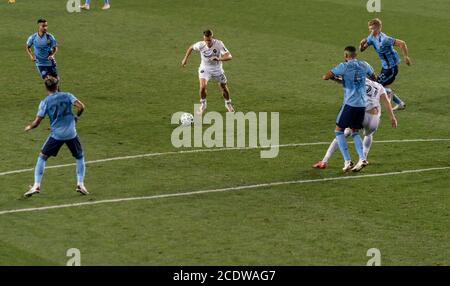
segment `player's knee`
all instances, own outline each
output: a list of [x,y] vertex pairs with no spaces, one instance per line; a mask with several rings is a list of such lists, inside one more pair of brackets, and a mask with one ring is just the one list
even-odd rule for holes
[[49,157],[41,152],[39,153],[39,157],[43,159],[45,162],[48,158]]

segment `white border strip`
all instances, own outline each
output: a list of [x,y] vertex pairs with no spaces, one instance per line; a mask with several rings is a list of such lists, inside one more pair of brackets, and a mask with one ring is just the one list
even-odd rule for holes
[[[242,147],[220,148],[200,149],[177,151],[164,152],[143,154],[127,156],[117,157],[108,158],[90,161],[86,161],[86,164],[96,164],[105,162],[136,159],[169,155],[208,152],[233,151],[231,150],[246,150],[259,149],[270,148],[270,146],[260,146],[256,147]],[[374,143],[401,143],[424,142],[435,142],[450,141],[450,138],[444,138],[440,139],[412,139],[392,140],[374,141]],[[312,142],[310,143],[297,143],[278,145],[272,147],[277,147],[281,148],[286,147],[297,147],[304,146],[323,145],[327,145],[331,142]],[[3,172],[0,173],[0,177],[15,174],[30,172],[34,171],[34,168],[23,169]],[[46,166],[46,170],[73,166],[77,165],[74,163],[67,164],[58,165],[50,166]]]
[[278,182],[266,183],[233,187],[188,192],[165,194],[149,196],[134,197],[113,199],[86,202],[78,203],[57,205],[41,207],[8,210],[0,211],[0,215],[15,213],[31,212],[36,211],[42,211],[56,209],[77,207],[122,202],[144,200],[152,200],[164,198],[190,196],[204,194],[234,191],[252,189],[277,186],[297,184],[313,183],[320,182],[333,181],[355,179],[388,176],[393,176],[406,174],[428,172],[435,171],[450,170],[450,166],[446,167],[441,167],[422,169],[408,170],[396,172],[379,173],[362,175],[350,176],[334,177],[318,179],[302,180]]

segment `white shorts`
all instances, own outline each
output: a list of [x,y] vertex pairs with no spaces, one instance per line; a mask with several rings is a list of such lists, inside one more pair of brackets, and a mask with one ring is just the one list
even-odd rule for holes
[[363,125],[365,132],[365,136],[368,136],[374,134],[377,129],[379,125],[380,119],[380,114],[371,114],[367,112],[366,111],[363,123]]
[[223,70],[215,70],[217,71],[205,69],[201,67],[198,69],[199,79],[204,79],[207,81],[211,80],[211,79],[223,84],[225,84],[227,83],[227,79],[225,75]]

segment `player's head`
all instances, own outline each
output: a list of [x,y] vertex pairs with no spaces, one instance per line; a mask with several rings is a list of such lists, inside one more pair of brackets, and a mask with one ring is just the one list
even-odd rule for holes
[[382,23],[380,19],[379,18],[375,18],[373,19],[368,21],[368,28],[370,32],[371,33],[375,35],[379,35],[377,34],[381,31],[382,25]]
[[209,46],[211,45],[213,37],[213,31],[209,29],[208,29],[204,31],[203,32],[203,39],[208,45]]
[[46,20],[42,18],[37,21],[38,27],[39,32],[44,33],[46,33],[48,28],[48,24]]
[[345,60],[350,60],[356,58],[357,56],[356,48],[353,46],[346,46],[344,50],[344,56]]
[[56,92],[58,89],[59,81],[58,79],[54,77],[48,76],[45,80],[44,82],[46,87],[47,91],[51,93]]

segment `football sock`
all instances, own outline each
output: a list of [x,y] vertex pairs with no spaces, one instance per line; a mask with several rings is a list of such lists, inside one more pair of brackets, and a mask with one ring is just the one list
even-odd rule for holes
[[366,159],[364,154],[363,147],[363,143],[361,138],[358,132],[354,132],[353,131],[352,136],[356,150],[358,154],[360,160],[364,160]]
[[86,0],[85,5],[90,5],[91,0]]
[[77,159],[76,162],[76,166],[77,180],[77,184],[81,186],[85,185],[84,184],[85,170],[85,164],[84,157],[80,159]]
[[373,138],[372,134],[368,136],[365,136],[363,142],[364,154],[366,158],[367,159],[369,151],[370,151],[370,149],[372,142],[372,138]]
[[392,101],[397,104],[402,104],[403,102],[397,95],[393,94]]
[[105,4],[109,4],[109,0],[104,0],[104,4],[107,5]]
[[44,172],[46,163],[46,160],[40,156],[39,156],[37,160],[36,166],[35,169],[35,181],[34,186],[36,187],[40,187],[40,186]]
[[343,131],[335,131],[336,137],[336,139],[338,143],[339,148],[343,156],[345,161],[349,161],[351,160],[348,148],[348,145]]
[[324,162],[328,162],[331,157],[338,147],[338,143],[336,139],[334,139],[329,146],[329,147],[322,161]]

